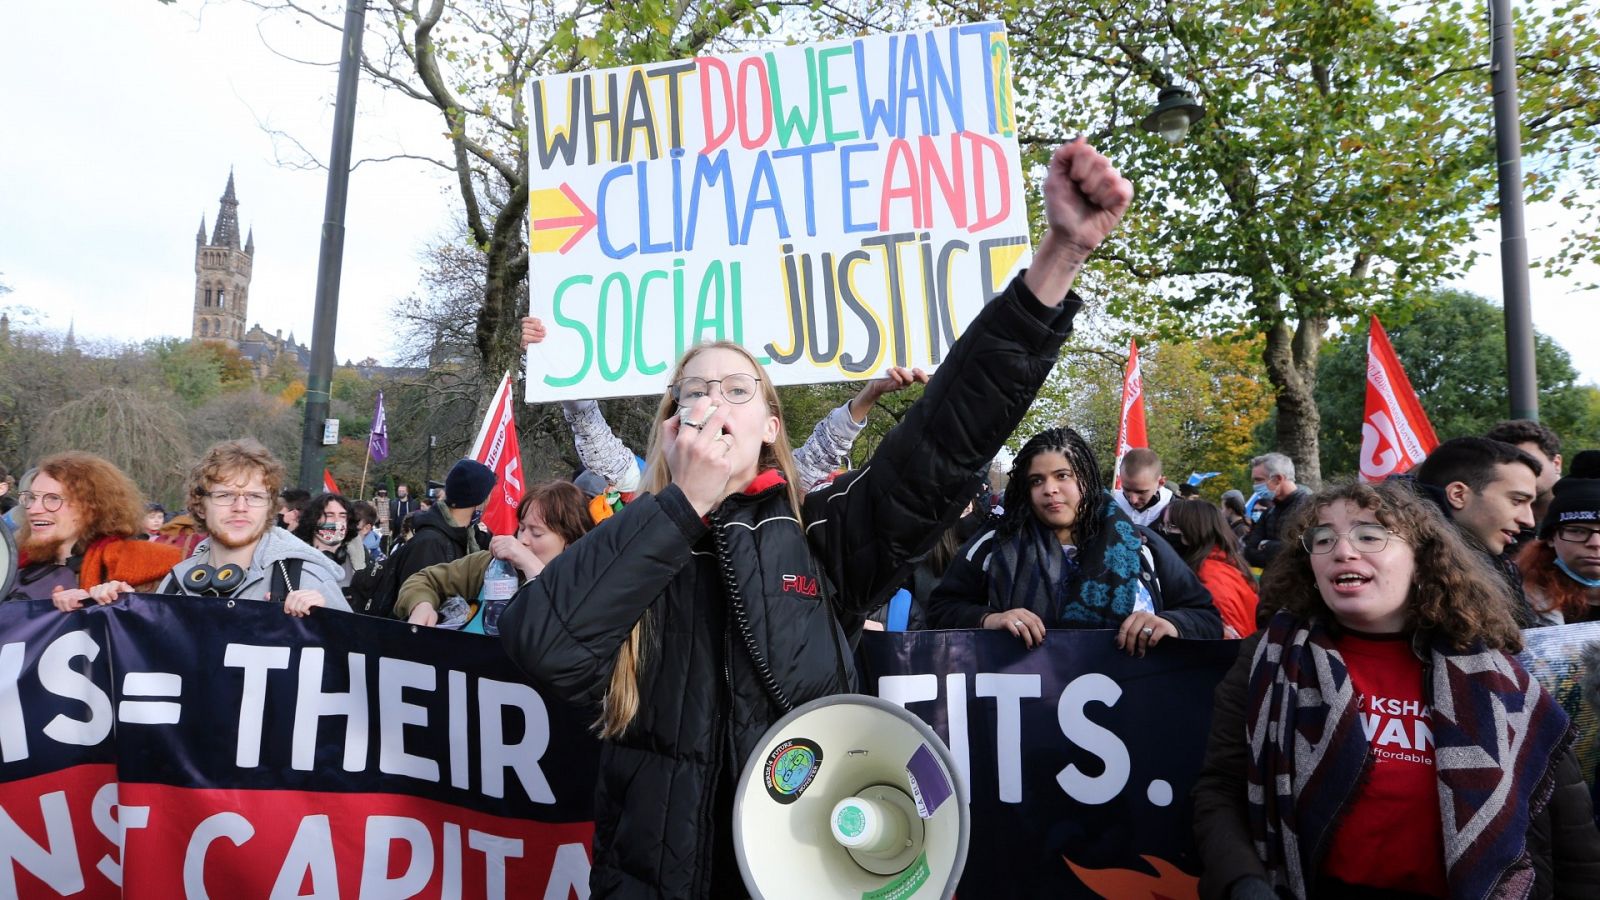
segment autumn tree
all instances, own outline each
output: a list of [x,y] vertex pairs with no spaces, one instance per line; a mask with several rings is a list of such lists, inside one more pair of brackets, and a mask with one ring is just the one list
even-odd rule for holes
[[[1098,255],[1099,263],[1133,275],[1144,291],[1118,300],[1124,306],[1160,297],[1178,313],[1189,332],[1257,334],[1276,409],[1275,446],[1291,455],[1308,483],[1320,480],[1317,378],[1322,342],[1331,322],[1356,316],[1377,301],[1407,305],[1472,260],[1462,249],[1494,207],[1495,164],[1488,85],[1488,23],[1476,9],[1457,2],[1431,4],[1234,0],[1200,5],[1138,0],[1026,3],[1015,0],[961,0],[940,8],[948,18],[999,18],[1008,22],[1026,141],[1036,156],[1072,134],[1089,134],[1135,184],[1139,196],[1122,226]],[[1600,158],[1584,147],[1600,114],[1600,51],[1580,1],[1564,0],[1544,9],[1519,7],[1519,71],[1529,200],[1581,201],[1570,191],[1600,170]],[[1177,149],[1137,128],[1157,89],[1172,82],[1191,88],[1207,116]]]

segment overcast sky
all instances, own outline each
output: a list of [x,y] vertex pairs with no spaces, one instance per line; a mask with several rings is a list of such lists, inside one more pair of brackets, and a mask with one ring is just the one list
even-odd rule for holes
[[[230,167],[235,174],[241,229],[254,228],[257,248],[247,324],[290,333],[309,345],[326,173],[279,167],[266,125],[295,135],[325,160],[331,135],[336,48],[327,35],[278,22],[259,33],[257,12],[241,3],[183,0],[171,7],[152,0],[54,0],[10,5],[0,38],[0,196],[0,280],[13,288],[0,307],[34,307],[47,327],[63,329],[72,321],[80,338],[136,341],[163,335],[189,337],[193,290],[193,236],[203,214],[210,232]],[[452,232],[453,188],[440,171],[412,161],[360,166],[351,181],[336,353],[339,360],[395,357],[386,311],[415,289],[422,248]],[[1600,271],[1591,265],[1574,280],[1533,280],[1535,326],[1567,347],[1585,380],[1600,384],[1600,292],[1577,290],[1577,283],[1600,281]],[[418,104],[386,96],[369,83],[361,85],[356,156],[439,152],[441,123]],[[1501,296],[1497,231],[1490,226],[1479,239],[1486,256],[1458,285],[1495,300]],[[1537,258],[1555,251],[1563,225],[1551,209],[1529,209],[1530,254]],[[328,64],[301,66],[266,50],[263,36],[281,53]]]

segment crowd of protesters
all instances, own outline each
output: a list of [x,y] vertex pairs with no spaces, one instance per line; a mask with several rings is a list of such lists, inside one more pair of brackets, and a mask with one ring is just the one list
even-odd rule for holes
[[[1132,192],[1101,155],[1077,141],[1053,155],[1044,188],[1048,230],[1029,269],[979,314],[934,374],[894,368],[816,424],[806,443],[791,451],[779,398],[761,363],[737,343],[695,346],[679,360],[662,395],[643,457],[616,437],[593,401],[563,404],[583,473],[526,487],[512,535],[491,535],[481,519],[497,478],[483,463],[463,458],[422,498],[401,485],[365,500],[286,487],[284,465],[250,438],[215,444],[191,470],[180,514],[170,517],[106,459],[75,451],[42,459],[16,483],[0,476],[0,499],[20,552],[15,600],[47,600],[66,613],[140,592],[273,601],[298,618],[322,608],[494,635],[541,690],[592,710],[602,742],[592,888],[601,894],[735,895],[740,889],[727,823],[733,773],[772,722],[793,706],[855,685],[853,645],[863,630],[990,629],[1035,649],[1056,629],[1102,629],[1120,651],[1143,657],[1167,639],[1242,639],[1237,663],[1218,689],[1203,775],[1193,794],[1205,897],[1600,897],[1600,833],[1574,757],[1569,717],[1514,660],[1525,628],[1600,619],[1600,450],[1576,454],[1565,476],[1559,437],[1530,421],[1442,442],[1414,472],[1379,484],[1300,485],[1290,457],[1273,451],[1243,462],[1254,494],[1227,491],[1218,505],[1169,489],[1157,452],[1127,451],[1110,476],[1079,433],[1064,426],[1027,436],[998,497],[982,475],[1027,411],[1084,302],[1069,290],[1085,258],[1116,226]],[[926,388],[863,467],[837,471],[879,399],[916,383]],[[1432,735],[1427,753],[1388,754],[1370,723],[1393,714]],[[542,322],[523,320],[524,347],[548,339]],[[787,578],[818,602],[795,605]],[[1519,739],[1516,752],[1498,752],[1510,727]],[[1459,810],[1450,799],[1471,791],[1476,808]],[[708,798],[719,815],[693,814]]]

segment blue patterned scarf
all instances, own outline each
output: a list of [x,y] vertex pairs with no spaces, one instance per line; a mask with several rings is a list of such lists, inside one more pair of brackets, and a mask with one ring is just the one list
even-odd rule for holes
[[[1525,844],[1530,822],[1543,808],[1553,791],[1555,766],[1575,737],[1567,714],[1509,654],[1478,645],[1463,651],[1436,637],[1431,641],[1425,688],[1431,708],[1437,779],[1443,821],[1446,876],[1451,898],[1519,898],[1529,896],[1536,874]],[[1318,879],[1314,849],[1325,846],[1340,813],[1358,789],[1368,763],[1369,743],[1359,721],[1356,689],[1325,625],[1314,617],[1308,623],[1281,609],[1271,620],[1252,660],[1246,723],[1248,817],[1257,852],[1275,889],[1302,900]]]
[[1002,539],[989,558],[987,583],[989,606],[996,610],[1025,608],[1040,616],[1049,628],[1117,628],[1133,610],[1139,592],[1142,541],[1135,526],[1107,494],[1102,513],[1106,520],[1095,543],[1077,548],[1076,556],[1069,561],[1057,536],[1030,514],[1020,532],[1008,539]]

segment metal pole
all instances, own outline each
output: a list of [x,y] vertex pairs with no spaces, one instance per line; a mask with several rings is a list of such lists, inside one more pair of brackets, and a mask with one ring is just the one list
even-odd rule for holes
[[1520,127],[1513,20],[1509,0],[1489,0],[1493,41],[1491,66],[1494,108],[1501,234],[1503,302],[1506,331],[1510,418],[1538,420],[1538,401],[1523,202]]
[[428,441],[425,454],[425,474],[423,488],[423,496],[428,495],[428,482],[432,480],[433,462],[433,452],[436,442],[436,436],[431,433],[428,437]]
[[366,0],[347,0],[337,87],[334,126],[317,279],[310,371],[308,375],[299,478],[300,486],[309,490],[320,483],[325,457],[321,437],[329,407],[347,199]]

